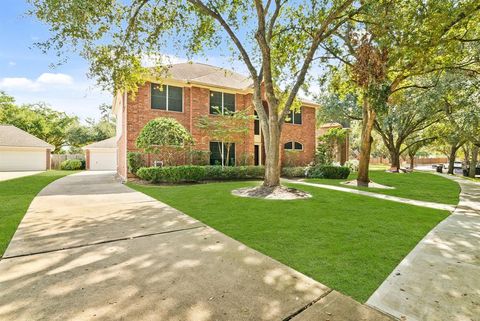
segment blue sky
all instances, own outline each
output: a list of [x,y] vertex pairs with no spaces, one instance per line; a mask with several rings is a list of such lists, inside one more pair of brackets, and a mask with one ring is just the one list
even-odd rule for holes
[[28,6],[23,0],[2,0],[2,10],[0,10],[0,89],[15,97],[18,103],[23,103],[43,101],[49,103],[53,108],[77,115],[84,119],[88,117],[99,118],[98,105],[105,102],[110,104],[112,100],[111,95],[96,88],[93,80],[87,79],[86,74],[88,67],[88,63],[78,56],[72,55],[66,64],[54,68],[50,67],[52,63],[58,62],[58,58],[53,54],[44,55],[39,49],[33,47],[34,41],[45,40],[48,36],[48,28],[33,18],[24,14]]
[[[52,68],[52,64],[58,63],[58,58],[54,53],[44,54],[38,49],[34,47],[34,42],[46,40],[49,36],[48,28],[33,17],[26,15],[29,5],[23,0],[2,0],[2,9],[0,13],[0,89],[15,98],[18,103],[32,103],[41,101],[49,104],[54,108],[79,117],[83,120],[88,117],[96,118],[100,116],[98,106],[102,103],[112,103],[112,95],[107,92],[103,92],[95,85],[95,81],[86,77],[89,63],[77,55],[70,53],[67,63]],[[202,62],[234,70],[244,74],[248,74],[243,62],[231,62],[229,51],[221,53],[216,50],[208,50],[204,55],[194,58],[195,62]],[[184,55],[173,52],[163,52],[172,58],[171,63],[186,61]]]
[[[41,41],[47,39],[49,35],[48,28],[34,18],[25,14],[29,6],[24,0],[2,0],[2,9],[0,13],[0,89],[15,98],[18,103],[31,103],[41,101],[48,103],[55,109],[79,116],[83,120],[88,117],[98,118],[100,114],[97,107],[102,103],[111,103],[112,95],[107,92],[103,92],[95,86],[95,81],[86,77],[89,63],[77,55],[71,53],[67,62],[63,65],[52,67],[51,65],[59,61],[54,53],[44,54],[32,45],[37,41]],[[224,57],[211,55],[206,57],[200,57],[195,61],[203,62],[219,66],[232,68],[232,64]],[[171,54],[173,63],[186,60]],[[242,67],[233,69],[240,72],[244,71]]]

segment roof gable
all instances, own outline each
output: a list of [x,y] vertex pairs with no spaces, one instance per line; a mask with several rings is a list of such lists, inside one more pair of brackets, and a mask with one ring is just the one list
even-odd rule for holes
[[27,147],[48,148],[53,150],[54,146],[25,131],[16,127],[12,125],[0,125],[0,146],[11,147]]

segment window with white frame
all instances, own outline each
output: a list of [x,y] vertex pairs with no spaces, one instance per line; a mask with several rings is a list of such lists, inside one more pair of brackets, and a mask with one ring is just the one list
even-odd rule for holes
[[235,94],[231,94],[222,92],[210,91],[210,114],[220,114],[218,113],[224,114],[226,109],[227,110],[231,112],[235,112]]
[[303,146],[302,144],[298,142],[295,142],[291,141],[293,142],[288,142],[284,144],[284,149],[287,150],[295,150],[300,151],[298,150],[303,150]]
[[182,112],[183,110],[183,88],[169,85],[162,85],[151,83],[151,108],[156,109],[169,111]]
[[302,123],[302,114],[301,110],[297,111],[290,111],[285,120],[285,123],[296,124],[301,125]]

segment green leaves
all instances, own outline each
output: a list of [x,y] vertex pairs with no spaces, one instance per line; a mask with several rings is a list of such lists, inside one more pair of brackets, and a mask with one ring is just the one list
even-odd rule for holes
[[193,144],[193,139],[190,133],[179,122],[172,118],[160,117],[150,121],[144,126],[136,140],[137,147],[143,149],[149,153],[160,153],[163,148],[182,148],[187,146]]
[[54,110],[44,103],[28,104],[20,106],[15,105],[13,98],[3,93],[0,93],[0,123],[13,125],[55,146],[55,152],[59,153],[62,147],[67,144],[67,131],[69,127],[77,121],[77,118],[69,116],[65,113]]

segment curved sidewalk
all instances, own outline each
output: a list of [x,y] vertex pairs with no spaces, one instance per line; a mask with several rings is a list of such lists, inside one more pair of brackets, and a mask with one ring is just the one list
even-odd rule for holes
[[369,299],[366,303],[371,306],[400,318],[404,317],[408,321],[444,321],[448,320],[457,321],[480,321],[480,184],[457,177],[445,176],[458,182],[462,190],[459,204],[453,214],[436,226],[402,261]]
[[307,182],[302,180],[282,179],[284,182],[303,185],[344,192],[359,195],[381,199],[401,203],[435,209],[444,210],[453,212],[456,206],[445,204],[416,200],[409,199],[395,196],[388,195],[367,191],[344,187],[333,185],[324,184]]
[[156,320],[169,321],[286,320],[305,321],[335,320],[350,321],[364,320],[387,321],[392,319],[376,310],[361,304],[246,246],[165,204],[116,182],[113,173],[83,172],[59,179],[48,186],[34,199],[0,263],[0,321],[41,320]]

